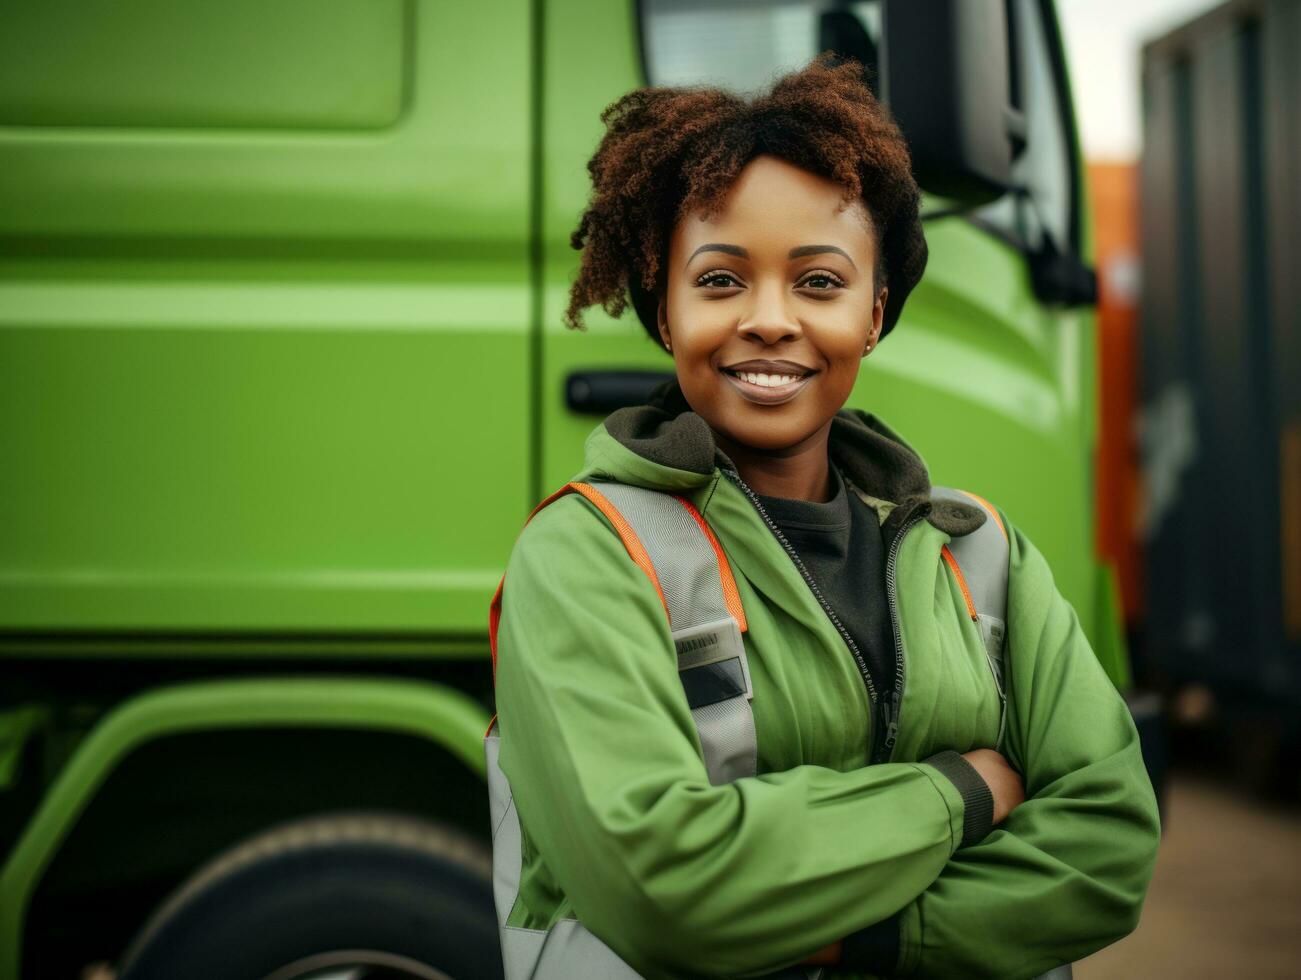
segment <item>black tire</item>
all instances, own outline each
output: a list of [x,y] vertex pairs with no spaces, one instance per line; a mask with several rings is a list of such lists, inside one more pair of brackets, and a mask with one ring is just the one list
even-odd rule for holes
[[327,976],[359,980],[476,980],[503,976],[491,883],[490,856],[483,846],[460,833],[411,817],[377,813],[334,813],[292,822],[256,835],[205,864],[156,910],[123,956],[118,980],[295,980]]

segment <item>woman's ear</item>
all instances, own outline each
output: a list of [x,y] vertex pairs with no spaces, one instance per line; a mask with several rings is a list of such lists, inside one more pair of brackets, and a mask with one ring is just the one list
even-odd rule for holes
[[667,351],[671,352],[672,348],[671,343],[671,338],[667,322],[666,313],[666,297],[661,294],[658,301],[657,312],[657,328],[663,345]]
[[882,287],[875,300],[872,312],[872,320],[863,354],[864,357],[877,345],[883,325],[884,310],[888,296],[888,287]]

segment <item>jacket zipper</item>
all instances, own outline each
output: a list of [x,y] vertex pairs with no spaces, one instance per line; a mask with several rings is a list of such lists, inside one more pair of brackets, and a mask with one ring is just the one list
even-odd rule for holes
[[[855,643],[823,595],[799,556],[784,534],[767,513],[755,493],[735,471],[720,468],[745,494],[770,530],[784,548],[822,608],[837,630],[849,649],[863,678],[869,697],[874,753],[881,740],[879,731],[881,716],[878,695],[865,660]],[[901,644],[896,630],[896,679],[900,678],[899,667]],[[887,726],[886,739],[894,744]]]
[[897,558],[903,539],[910,528],[923,519],[926,511],[920,507],[918,512],[907,518],[892,540],[886,566],[886,579],[887,597],[891,618],[895,650],[895,681],[891,701],[886,710],[886,733],[880,752],[874,754],[873,762],[887,762],[892,755],[898,732],[901,703],[906,677],[906,670],[901,630],[897,608]]

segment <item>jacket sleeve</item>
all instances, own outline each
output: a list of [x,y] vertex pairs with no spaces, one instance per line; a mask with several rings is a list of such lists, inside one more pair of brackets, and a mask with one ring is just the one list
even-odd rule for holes
[[1024,535],[1005,521],[1011,544],[1005,660],[1008,683],[1008,733],[1004,752],[1025,781],[1026,801],[980,843],[957,850],[937,879],[902,912],[900,973],[920,976],[1031,977],[1061,963],[1074,961],[1130,933],[1136,925],[1154,865],[1160,830],[1156,803],[1129,710],[1093,654],[1074,611],[1057,590],[1044,558]]
[[630,559],[612,528],[584,499],[572,494],[546,507],[525,528],[507,566],[498,636],[496,686],[502,770],[509,779],[523,830],[585,925],[644,977],[757,976],[794,963],[841,937],[902,909],[934,879],[961,842],[964,812],[961,794],[940,771],[925,763],[879,765],[845,772],[809,765],[712,786],[678,673],[665,611],[650,580]]

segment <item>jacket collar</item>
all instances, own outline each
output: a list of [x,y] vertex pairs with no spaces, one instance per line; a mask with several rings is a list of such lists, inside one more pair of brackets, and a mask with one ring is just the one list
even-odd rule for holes
[[[584,474],[666,491],[685,491],[705,486],[718,476],[718,469],[736,470],[734,465],[715,443],[713,433],[703,418],[690,409],[675,378],[657,388],[645,405],[615,410],[587,437]],[[888,530],[901,524],[907,515],[921,508],[931,524],[953,536],[970,533],[984,523],[986,513],[979,507],[948,503],[933,508],[928,470],[920,456],[896,433],[874,415],[857,409],[843,408],[834,417],[829,438],[829,454],[860,498],[875,509]]]

